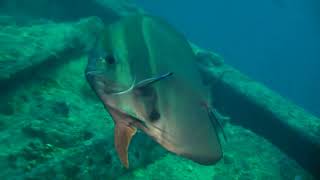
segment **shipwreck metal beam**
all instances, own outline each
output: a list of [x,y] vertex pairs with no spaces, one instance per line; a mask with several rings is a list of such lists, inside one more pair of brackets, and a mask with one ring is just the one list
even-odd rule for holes
[[213,105],[223,114],[230,116],[232,123],[240,125],[267,139],[292,158],[296,160],[300,165],[311,173],[316,179],[320,178],[320,119],[312,115],[266,87],[260,83],[252,80],[230,66],[223,63],[221,59],[217,55],[196,50],[199,56],[199,64],[201,71],[211,85],[211,90],[213,98]]

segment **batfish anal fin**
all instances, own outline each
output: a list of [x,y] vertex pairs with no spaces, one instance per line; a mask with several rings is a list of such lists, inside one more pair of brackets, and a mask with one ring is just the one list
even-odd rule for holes
[[126,124],[120,122],[115,124],[114,135],[114,137],[115,147],[121,162],[126,168],[129,168],[128,151],[129,146],[132,138],[136,132],[137,130],[135,127],[129,126]]
[[161,76],[149,78],[141,81],[135,85],[135,89],[137,89],[147,87],[159,81],[167,78],[173,75],[173,72],[168,72],[168,73],[161,75]]

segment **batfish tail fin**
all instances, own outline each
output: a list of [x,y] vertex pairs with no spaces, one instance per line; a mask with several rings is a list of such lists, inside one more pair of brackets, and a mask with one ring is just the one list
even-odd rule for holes
[[209,116],[212,122],[213,122],[216,128],[217,126],[219,130],[223,136],[225,141],[227,142],[228,140],[225,132],[221,122],[231,119],[228,117],[222,116],[216,109],[210,108],[209,111]]
[[227,137],[221,122],[226,121],[230,119],[229,117],[222,116],[217,110],[211,107],[206,103],[202,102],[204,103],[201,103],[206,109],[208,113],[209,119],[210,119],[213,126],[216,132],[220,132],[223,136],[225,141],[228,141]]

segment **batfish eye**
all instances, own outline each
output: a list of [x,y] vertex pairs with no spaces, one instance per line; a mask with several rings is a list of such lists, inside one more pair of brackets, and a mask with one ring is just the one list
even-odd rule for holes
[[155,109],[150,113],[149,117],[152,122],[156,121],[160,119],[160,113],[156,110]]
[[107,63],[111,65],[116,63],[116,62],[115,58],[111,55],[108,55],[104,58]]

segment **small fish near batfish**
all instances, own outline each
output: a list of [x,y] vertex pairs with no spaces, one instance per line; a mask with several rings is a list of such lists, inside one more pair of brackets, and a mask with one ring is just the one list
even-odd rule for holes
[[198,163],[206,165],[214,164],[222,158],[222,151],[218,131],[221,127],[214,110],[209,106],[208,90],[202,82],[201,77],[196,67],[196,57],[187,40],[172,27],[162,20],[155,17],[143,15],[127,17],[107,27],[101,37],[97,38],[96,45],[89,54],[86,75],[87,80],[110,114],[115,124],[114,137],[116,150],[123,165],[129,168],[128,155],[128,148],[131,140],[137,130],[141,130],[169,151],[192,160]]

